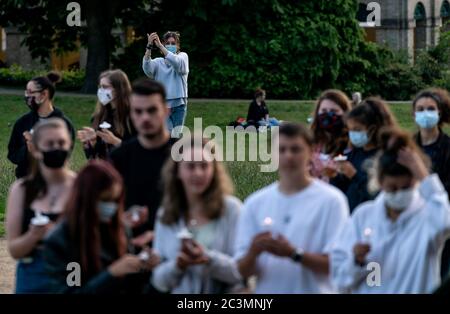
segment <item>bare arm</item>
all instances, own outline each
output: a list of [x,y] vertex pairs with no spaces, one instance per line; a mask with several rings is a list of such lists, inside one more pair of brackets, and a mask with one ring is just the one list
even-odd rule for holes
[[23,205],[24,195],[24,189],[22,186],[22,180],[18,180],[11,187],[7,203],[6,227],[8,247],[10,253],[13,258],[18,259],[25,257],[34,249],[36,245],[43,237],[47,229],[46,226],[39,227],[31,226],[29,230],[26,233],[22,234]]

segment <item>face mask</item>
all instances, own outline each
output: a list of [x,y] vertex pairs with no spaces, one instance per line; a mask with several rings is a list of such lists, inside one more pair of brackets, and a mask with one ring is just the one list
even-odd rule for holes
[[170,52],[175,54],[177,51],[177,46],[175,45],[165,45],[165,48]]
[[318,119],[320,127],[325,130],[329,132],[340,132],[344,125],[343,123],[342,116],[335,114],[337,113],[331,112],[327,112],[325,113],[319,114]]
[[106,105],[111,102],[112,98],[112,91],[109,89],[98,88],[97,95],[99,101],[102,105]]
[[402,211],[408,208],[408,207],[412,201],[413,196],[415,189],[413,188],[408,188],[410,189],[406,189],[395,192],[385,192],[385,196],[384,197],[386,206],[396,211]]
[[37,102],[35,96],[25,96],[24,99],[26,104],[29,108],[29,109],[33,111],[37,111],[39,107],[42,102]]
[[363,147],[368,144],[369,140],[368,136],[366,131],[349,131],[349,138],[351,142],[355,147],[359,147],[359,148]]
[[99,209],[100,221],[103,222],[109,222],[116,213],[117,212],[118,204],[114,202],[99,202]]
[[67,150],[55,149],[57,150],[52,150],[44,152],[42,152],[43,156],[43,164],[49,168],[56,169],[63,167],[64,164],[68,157],[69,153]]
[[427,129],[433,128],[438,124],[439,120],[439,115],[438,111],[434,110],[433,111],[425,110],[426,111],[421,111],[415,112],[415,121],[420,128]]

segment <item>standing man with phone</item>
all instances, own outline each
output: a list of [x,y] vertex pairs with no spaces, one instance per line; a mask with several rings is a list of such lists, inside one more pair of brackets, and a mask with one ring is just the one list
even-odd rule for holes
[[[167,93],[167,104],[170,110],[170,114],[167,120],[167,126],[173,137],[178,137],[179,130],[175,129],[177,126],[183,127],[187,111],[188,88],[187,83],[189,68],[189,59],[187,54],[180,51],[180,33],[170,31],[164,34],[162,44],[157,33],[147,34],[148,38],[148,42],[143,60],[143,70],[146,75],[163,84]],[[163,57],[151,59],[151,50],[155,47],[159,49]]]

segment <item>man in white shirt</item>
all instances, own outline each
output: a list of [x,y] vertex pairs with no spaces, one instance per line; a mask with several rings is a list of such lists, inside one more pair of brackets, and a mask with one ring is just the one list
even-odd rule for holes
[[257,280],[255,293],[335,293],[329,279],[329,261],[328,256],[336,234],[344,224],[349,214],[348,204],[344,195],[337,189],[321,181],[310,177],[309,170],[312,153],[313,139],[308,130],[300,124],[284,123],[279,130],[279,137],[274,139],[274,144],[279,146],[279,181],[272,184],[252,194],[246,201],[239,221],[235,256],[242,276],[246,278],[256,274]]

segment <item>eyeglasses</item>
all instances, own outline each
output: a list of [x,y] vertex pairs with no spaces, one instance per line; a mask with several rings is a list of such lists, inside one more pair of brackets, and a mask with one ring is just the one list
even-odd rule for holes
[[24,95],[27,96],[37,93],[39,93],[43,91],[42,89],[40,90],[30,91],[26,90],[24,91]]

